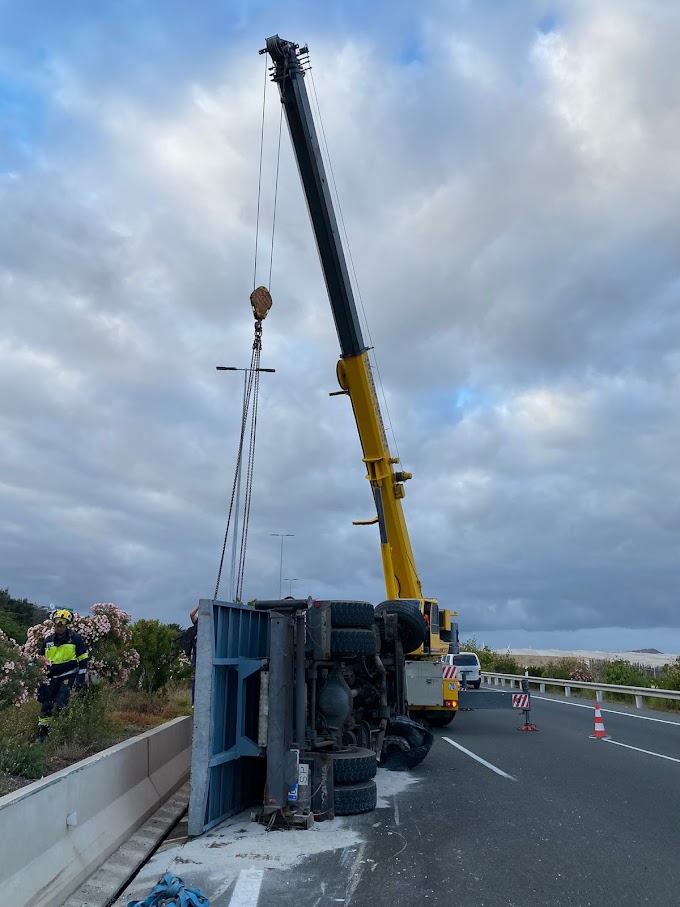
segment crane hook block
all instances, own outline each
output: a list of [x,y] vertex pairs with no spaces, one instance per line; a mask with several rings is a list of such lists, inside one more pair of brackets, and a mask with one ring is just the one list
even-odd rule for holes
[[256,321],[261,321],[265,319],[272,305],[272,299],[267,287],[261,286],[255,289],[250,295],[250,300],[253,311],[254,317]]

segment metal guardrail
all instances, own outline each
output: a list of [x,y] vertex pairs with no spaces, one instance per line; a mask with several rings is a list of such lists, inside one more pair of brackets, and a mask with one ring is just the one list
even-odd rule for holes
[[596,691],[596,701],[603,701],[603,692],[610,692],[626,694],[634,696],[637,708],[643,708],[643,698],[656,698],[680,701],[680,692],[676,691],[654,688],[627,686],[612,684],[579,681],[521,675],[504,674],[491,672],[482,672],[482,677],[485,683],[504,687],[507,681],[511,689],[516,685],[520,687],[523,680],[527,680],[529,684],[538,685],[541,693],[545,693],[547,686],[559,686],[564,688],[566,697],[571,696],[571,689],[583,689]]

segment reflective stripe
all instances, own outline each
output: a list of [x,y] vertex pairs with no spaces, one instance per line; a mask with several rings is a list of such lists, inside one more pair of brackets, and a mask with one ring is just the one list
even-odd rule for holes
[[48,661],[53,665],[64,664],[70,662],[86,662],[89,656],[89,654],[81,637],[73,632],[68,631],[62,643],[56,635],[51,635],[45,640],[44,647],[44,654]]
[[73,642],[68,642],[60,645],[56,643],[48,644],[46,648],[46,658],[53,664],[59,664],[76,660],[76,648]]

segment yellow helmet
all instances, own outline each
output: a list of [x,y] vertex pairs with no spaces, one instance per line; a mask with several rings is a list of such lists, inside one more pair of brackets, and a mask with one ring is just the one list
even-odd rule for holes
[[73,618],[73,613],[68,609],[58,609],[53,613],[52,618],[55,624],[60,624],[66,626],[72,622]]

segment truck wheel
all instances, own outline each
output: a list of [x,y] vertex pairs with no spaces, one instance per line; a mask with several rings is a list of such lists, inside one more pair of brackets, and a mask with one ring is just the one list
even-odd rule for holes
[[367,628],[372,627],[375,619],[373,606],[370,602],[354,601],[330,601],[331,621],[332,627],[358,627]]
[[347,786],[335,787],[333,792],[334,800],[334,811],[336,816],[352,815],[365,813],[375,809],[377,802],[377,789],[375,780],[370,780],[362,783]]
[[457,713],[456,711],[436,711],[427,711],[422,713],[422,717],[430,726],[438,728],[448,726],[454,719]]
[[400,716],[391,720],[388,725],[382,748],[380,763],[382,767],[394,771],[401,771],[415,767],[427,756],[435,737],[428,729],[408,718]]
[[427,637],[428,628],[424,618],[419,609],[414,605],[398,601],[386,601],[375,607],[375,616],[383,614],[396,614],[398,618],[398,628],[404,653],[408,654],[421,646]]
[[376,755],[372,750],[354,746],[350,746],[341,752],[332,753],[334,776],[334,785],[353,785],[371,780],[376,774],[377,764]]
[[343,628],[331,630],[331,654],[337,656],[352,656],[373,655],[377,653],[376,635],[372,629],[355,629]]

